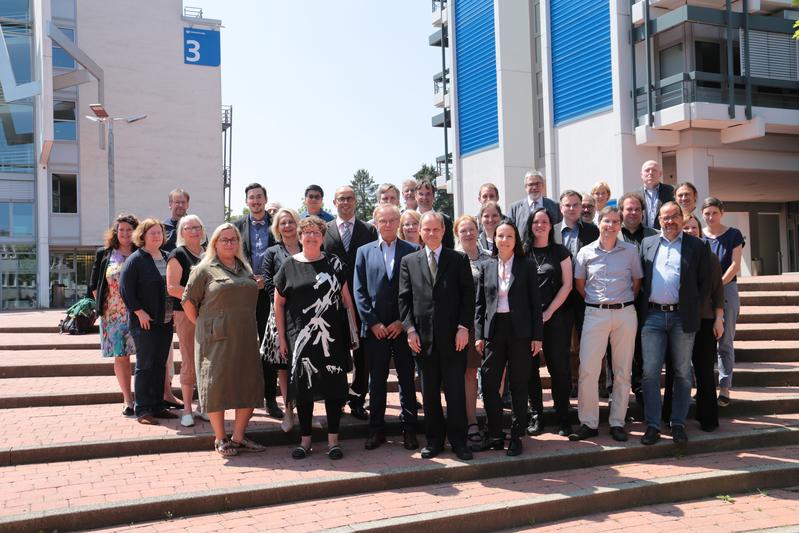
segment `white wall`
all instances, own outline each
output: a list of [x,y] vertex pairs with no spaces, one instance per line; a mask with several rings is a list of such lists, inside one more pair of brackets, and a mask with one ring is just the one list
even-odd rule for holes
[[551,197],[557,198],[560,192],[567,189],[574,189],[580,192],[588,192],[593,184],[600,180],[608,181],[613,197],[618,197],[622,186],[621,176],[615,176],[613,170],[619,155],[616,151],[616,144],[613,134],[615,119],[612,112],[605,112],[583,120],[554,128],[558,149],[557,160],[560,191],[549,191]]
[[463,197],[463,211],[455,214],[475,214],[479,208],[477,198],[480,185],[486,182],[492,182],[496,184],[499,190],[501,201],[504,207],[507,196],[507,190],[504,180],[504,171],[502,165],[502,151],[496,147],[463,157],[460,162],[461,170],[460,180]]
[[[221,124],[221,68],[183,64],[183,28],[191,24],[182,20],[182,0],[81,0],[77,4],[77,44],[105,71],[105,107],[114,115],[147,114],[146,120],[130,125],[116,123],[115,140],[116,210],[134,213],[141,218],[152,216],[163,218],[168,215],[167,193],[177,187],[185,188],[191,195],[190,211],[199,215],[211,230],[223,220]],[[107,224],[107,186],[106,153],[98,148],[98,127],[82,117],[90,113],[88,106],[97,100],[97,83],[91,82],[81,86],[79,96],[80,179],[81,225],[81,244],[97,245]]]

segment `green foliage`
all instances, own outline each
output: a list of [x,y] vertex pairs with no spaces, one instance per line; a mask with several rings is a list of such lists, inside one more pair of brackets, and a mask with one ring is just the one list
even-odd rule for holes
[[[454,200],[453,195],[446,193],[446,191],[436,190],[435,199],[433,205],[433,210],[446,214],[452,218],[454,215]],[[423,164],[419,171],[416,172],[413,177],[418,181],[422,179],[429,179],[433,184],[434,188],[436,187],[435,180],[436,180],[437,172],[436,167],[432,165]]]
[[225,222],[231,222],[241,217],[249,215],[249,210],[246,206],[242,210],[239,214],[232,213],[226,206],[225,211]]
[[733,504],[735,503],[735,499],[729,495],[718,495],[716,498],[721,501],[726,503]]
[[372,219],[372,214],[376,205],[376,193],[379,186],[374,180],[366,169],[359,169],[353,176],[350,185],[354,191],[357,200],[356,211],[356,218],[367,221]]
[[[793,27],[796,31],[794,32],[793,37],[794,39],[799,40],[799,20],[798,20],[794,23]],[[799,0],[792,0],[792,6],[795,7],[799,8]]]

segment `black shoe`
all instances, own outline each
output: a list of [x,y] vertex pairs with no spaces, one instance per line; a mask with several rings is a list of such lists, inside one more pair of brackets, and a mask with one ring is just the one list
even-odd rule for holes
[[135,413],[133,408],[129,406],[127,406],[122,410],[122,415],[125,417],[134,417]]
[[280,408],[277,403],[275,399],[266,399],[265,402],[265,409],[268,415],[273,418],[280,419],[284,418],[284,412]]
[[504,448],[504,438],[492,438],[487,441],[486,448],[487,450],[498,451],[502,451]]
[[163,404],[165,409],[183,409],[185,405],[178,403],[174,402],[165,400],[163,400]]
[[563,437],[567,437],[572,434],[573,430],[572,425],[568,423],[565,423],[561,424],[557,433],[558,435]]
[[376,432],[369,436],[364,446],[366,450],[372,450],[377,448],[381,445],[386,442],[386,438],[384,432]]
[[570,434],[568,437],[570,441],[577,441],[584,440],[588,438],[598,436],[598,429],[593,429],[584,424],[582,424],[575,433]]
[[615,426],[610,428],[610,434],[615,441],[621,442],[625,442],[629,439],[627,433],[623,427]]
[[531,419],[529,424],[526,430],[527,435],[534,436],[542,434],[544,431],[544,426],[541,418],[536,416],[536,417]]
[[521,454],[523,447],[521,439],[518,437],[511,437],[507,450],[506,454],[509,456],[516,456]]
[[168,410],[165,409],[158,412],[152,414],[152,416],[156,418],[167,419],[176,419],[180,417],[176,414]]
[[415,432],[411,431],[403,431],[403,447],[407,450],[416,450],[419,446],[417,438]]
[[707,432],[711,432],[715,431],[718,427],[718,424],[709,424],[701,423],[700,426],[701,430]]
[[438,446],[432,445],[434,446],[427,446],[421,449],[421,457],[424,459],[430,459],[434,458],[439,455],[442,451],[442,446]]
[[656,443],[660,440],[660,430],[654,427],[648,426],[645,433],[640,439],[641,443],[645,445],[652,445]]
[[684,426],[678,425],[672,426],[672,437],[674,445],[685,445],[688,441],[687,433]]
[[575,399],[578,398],[578,387],[577,385],[573,385],[570,391],[570,397],[571,399]]
[[351,415],[356,418],[360,420],[365,421],[369,419],[369,415],[365,408],[360,405],[354,404],[351,402],[349,403],[350,411]]
[[473,460],[473,453],[469,448],[465,446],[461,446],[453,450],[458,459],[465,461]]

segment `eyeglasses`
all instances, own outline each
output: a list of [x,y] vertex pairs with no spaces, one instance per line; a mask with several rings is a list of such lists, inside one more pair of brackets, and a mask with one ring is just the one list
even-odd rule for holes
[[183,229],[187,231],[202,231],[202,226],[184,226],[184,228]]
[[398,218],[394,218],[382,219],[382,218],[377,220],[377,224],[380,225],[388,225],[394,223],[398,220]]
[[322,196],[318,194],[310,194],[306,195],[306,198],[312,200],[318,200],[322,199]]
[[668,222],[678,220],[679,220],[683,217],[680,215],[675,215],[677,214],[673,215],[669,215],[667,216],[661,215],[659,216],[660,220],[664,222]]
[[352,196],[341,196],[336,198],[337,203],[338,202],[354,202],[356,197]]
[[321,237],[322,233],[318,231],[304,231],[300,234],[305,237]]
[[217,241],[223,245],[228,246],[236,245],[239,241],[239,238],[222,238]]

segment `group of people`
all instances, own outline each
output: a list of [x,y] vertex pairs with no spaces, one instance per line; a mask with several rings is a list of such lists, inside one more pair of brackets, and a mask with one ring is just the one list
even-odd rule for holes
[[[708,197],[700,207],[704,228],[696,214],[697,190],[688,181],[673,187],[663,182],[660,164],[648,160],[641,169],[643,188],[613,201],[609,185],[601,181],[588,194],[566,189],[556,202],[546,196],[543,174],[529,171],[523,179],[527,195],[502,213],[497,186],[487,183],[478,190],[479,213],[453,219],[432,209],[436,188],[427,180],[381,185],[371,221],[356,219],[357,194],[347,185],[334,191],[335,215],[323,210],[324,192],[317,184],[307,187],[303,213],[268,202],[266,189],[256,182],[244,189],[249,214],[215,229],[208,240],[201,219],[188,213],[189,194],[179,188],[169,194],[170,218],[164,222],[121,215],[107,233],[106,245],[98,251],[91,282],[101,315],[102,355],[112,358],[125,402],[123,414],[147,425],[178,416],[169,409],[182,409],[181,425],[192,426],[197,416],[209,420],[215,434],[215,448],[222,457],[265,448],[244,435],[254,409],[262,406],[288,433],[298,423],[301,440],[291,455],[298,460],[311,455],[313,403],[323,399],[327,420],[327,455],[334,460],[344,456],[338,435],[345,404],[353,417],[368,421],[367,451],[385,443],[387,382],[392,361],[398,380],[403,446],[417,450],[417,373],[420,377],[426,442],[420,456],[431,459],[443,452],[447,440],[458,458],[469,461],[477,450],[505,450],[509,456],[522,453],[523,435],[539,435],[546,429],[540,365],[547,365],[558,434],[576,441],[598,435],[600,395],[604,387],[610,396],[609,432],[616,441],[628,440],[625,424],[630,390],[644,409],[647,428],[640,442],[651,445],[659,440],[662,420],[668,422],[674,443],[684,443],[693,379],[696,384],[696,418],[704,431],[718,427],[718,407],[729,405],[734,358],[733,343],[739,303],[735,281],[741,264],[742,234],[722,224],[723,203]],[[180,347],[182,403],[171,394],[172,334],[177,332]],[[579,425],[575,431],[570,421],[570,399],[577,394]],[[225,433],[224,411],[236,410],[232,436]],[[135,404],[130,385],[130,355],[136,353]],[[509,439],[503,429],[503,406],[512,409]],[[484,426],[476,418],[479,396],[487,413]],[[666,364],[666,398],[661,398],[661,372]],[[191,406],[195,385],[200,396],[196,412]],[[718,397],[713,367],[718,357]],[[278,388],[283,398],[283,410],[276,402]]]

